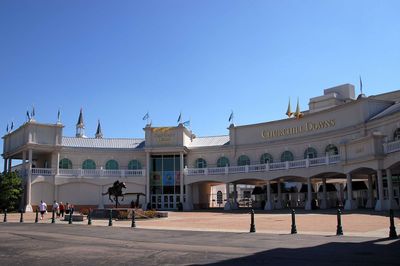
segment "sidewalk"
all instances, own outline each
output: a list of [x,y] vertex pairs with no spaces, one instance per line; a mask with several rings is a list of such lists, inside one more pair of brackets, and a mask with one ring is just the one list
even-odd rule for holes
[[[141,219],[137,219],[136,224],[137,228],[152,229],[181,230],[194,231],[242,232],[248,232],[250,227],[250,215],[244,210],[234,212],[212,211],[174,212],[169,212],[169,218]],[[344,235],[350,236],[373,237],[387,237],[389,234],[389,218],[386,213],[382,213],[363,210],[344,212],[342,216],[342,224]],[[307,212],[299,210],[296,217],[297,234],[320,235],[328,236],[336,234],[337,218],[335,210]],[[291,227],[291,215],[288,209],[274,212],[256,211],[255,217],[256,233],[283,234],[289,234]],[[131,220],[113,220],[113,226],[120,227],[131,227]],[[20,218],[20,213],[12,213],[7,215],[8,222],[12,223],[19,222]],[[24,223],[34,223],[35,217],[35,213],[24,213]],[[92,220],[92,226],[108,226],[108,219],[100,220]],[[395,225],[399,234],[400,232],[400,224],[399,213],[395,212]],[[44,220],[39,219],[39,223],[51,223],[51,213],[47,213]],[[73,224],[87,225],[87,221],[85,218],[84,222],[73,222]],[[56,223],[69,223],[67,222],[56,218]],[[3,221],[3,213],[0,216],[0,225]]]

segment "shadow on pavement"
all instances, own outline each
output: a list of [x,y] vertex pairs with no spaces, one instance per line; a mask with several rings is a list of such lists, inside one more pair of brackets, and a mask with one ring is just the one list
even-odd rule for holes
[[386,238],[377,240],[358,243],[344,243],[334,242],[312,247],[291,249],[285,248],[279,248],[257,253],[253,255],[212,263],[207,265],[354,265],[400,265],[400,240],[390,240]]

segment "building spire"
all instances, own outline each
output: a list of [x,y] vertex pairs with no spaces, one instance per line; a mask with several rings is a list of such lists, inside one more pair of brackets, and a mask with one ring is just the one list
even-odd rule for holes
[[85,137],[84,132],[85,127],[83,119],[83,110],[81,107],[80,112],[77,124],[76,125],[76,137],[81,137],[79,138]]
[[103,136],[101,128],[100,120],[98,120],[97,130],[96,131],[95,138],[103,138]]
[[297,100],[297,105],[296,110],[294,114],[294,116],[298,119],[302,117],[303,117],[303,113],[301,113],[299,105],[299,97]]
[[286,114],[289,118],[293,115],[293,111],[292,113],[291,109],[290,96],[289,98],[288,106]]

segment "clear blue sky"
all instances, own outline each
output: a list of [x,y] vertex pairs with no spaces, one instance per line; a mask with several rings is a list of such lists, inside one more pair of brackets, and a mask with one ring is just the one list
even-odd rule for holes
[[256,123],[284,118],[288,99],[292,97],[292,105],[299,96],[302,109],[307,109],[308,98],[323,94],[323,89],[344,83],[352,83],[358,86],[359,75],[362,76],[365,94],[370,95],[400,89],[400,1],[265,1],[186,1],[15,1],[1,0],[0,5],[0,129],[3,136],[7,124],[13,120],[16,128],[24,122],[26,110],[34,105],[38,122],[55,123],[60,106],[65,136],[74,136],[79,110],[83,106],[87,136],[93,136],[100,118],[105,137],[144,137],[142,116],[149,110],[154,126],[175,125],[181,110],[185,121],[190,118],[192,130],[199,136],[227,134],[229,111],[234,110],[236,125]]

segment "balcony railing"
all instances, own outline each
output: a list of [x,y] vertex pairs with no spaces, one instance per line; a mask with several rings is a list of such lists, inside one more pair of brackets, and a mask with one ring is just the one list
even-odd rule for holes
[[[145,169],[135,170],[117,170],[95,169],[59,169],[59,176],[76,177],[126,177],[145,176]],[[56,175],[56,169],[46,168],[32,168],[32,175],[36,175],[49,176]]]
[[389,142],[384,144],[384,147],[385,153],[390,153],[398,151],[400,151],[400,140],[396,140],[398,141]]
[[340,160],[340,155],[330,155],[332,156],[327,156],[316,158],[282,162],[241,166],[236,166],[208,168],[185,168],[185,175],[192,176],[201,175],[205,176],[210,175],[233,174],[240,173],[263,172],[292,169],[301,168],[306,168],[324,165],[329,165],[338,163]]

